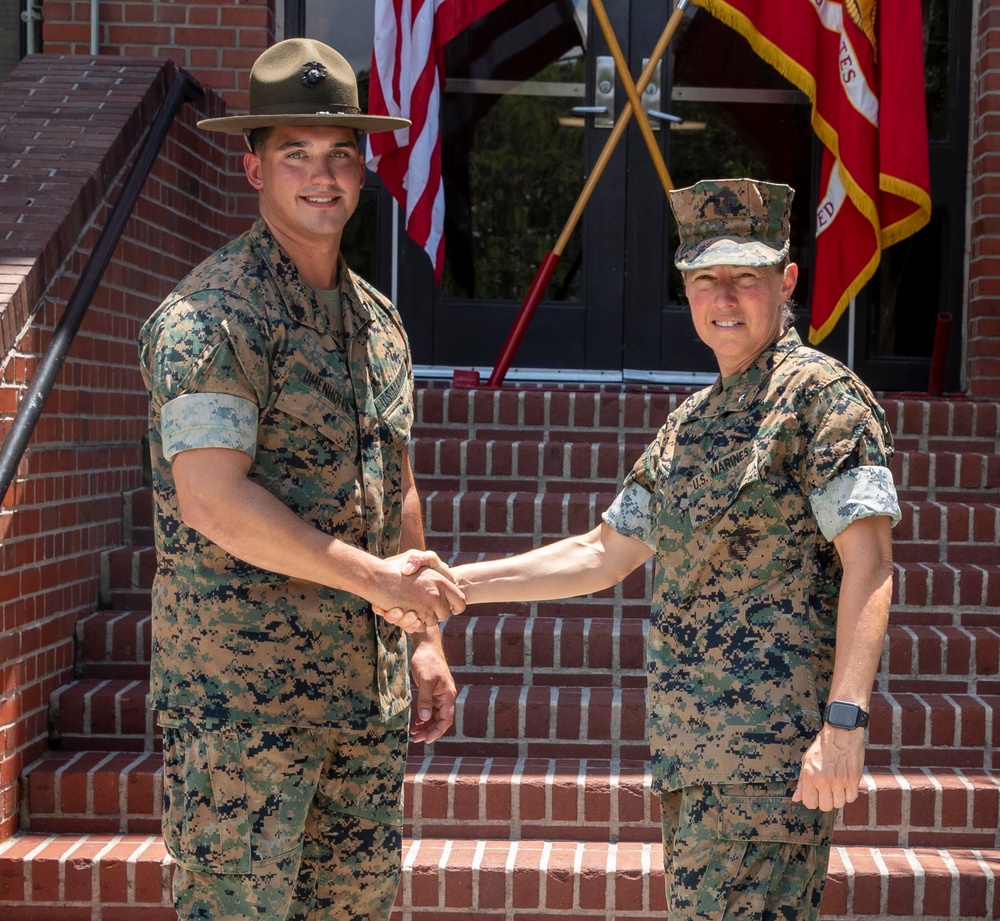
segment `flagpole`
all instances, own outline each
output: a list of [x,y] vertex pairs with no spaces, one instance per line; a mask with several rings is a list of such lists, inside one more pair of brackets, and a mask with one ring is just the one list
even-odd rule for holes
[[[487,387],[497,387],[501,385],[556,266],[602,174],[626,128],[633,111],[630,96],[630,104],[622,109],[609,136],[594,165],[563,229],[554,247],[544,258],[538,269],[487,383]],[[647,87],[679,24],[689,0],[679,0],[634,88],[637,98]]]
[[847,359],[846,363],[848,368],[853,370],[855,366],[855,334],[856,314],[855,310],[856,300],[851,298],[848,308],[848,334]]
[[399,263],[399,205],[394,196],[390,195],[392,205],[391,234],[392,240],[390,300],[398,309],[398,285]]

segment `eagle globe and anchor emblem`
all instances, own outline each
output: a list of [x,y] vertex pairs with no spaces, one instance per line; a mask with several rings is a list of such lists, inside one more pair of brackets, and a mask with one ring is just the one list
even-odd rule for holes
[[319,85],[329,74],[320,62],[313,61],[303,64],[304,71],[300,76],[300,80],[303,86],[309,88],[313,88]]

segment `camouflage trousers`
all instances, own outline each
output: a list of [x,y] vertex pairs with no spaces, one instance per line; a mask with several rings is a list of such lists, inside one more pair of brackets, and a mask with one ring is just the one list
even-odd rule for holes
[[692,786],[661,794],[665,879],[669,921],[735,921],[742,918],[757,921],[816,921],[825,881],[835,813],[810,810],[790,800],[796,784],[780,783],[753,785],[731,784]]
[[168,850],[176,862],[173,884],[175,906],[182,921],[356,921],[389,918],[399,883],[402,834],[402,787],[407,741],[407,713],[388,723],[373,722],[367,729],[279,727],[215,721],[197,725],[162,713],[164,769],[163,832]]

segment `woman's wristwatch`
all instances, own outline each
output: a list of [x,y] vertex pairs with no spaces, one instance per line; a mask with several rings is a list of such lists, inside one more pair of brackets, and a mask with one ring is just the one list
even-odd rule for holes
[[858,728],[867,728],[869,721],[869,713],[857,704],[841,701],[832,701],[824,710],[823,719],[825,723],[836,728],[851,730]]

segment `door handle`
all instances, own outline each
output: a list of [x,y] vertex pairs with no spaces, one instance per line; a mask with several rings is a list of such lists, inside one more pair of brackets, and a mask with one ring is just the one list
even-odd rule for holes
[[[649,123],[653,131],[659,130],[658,120],[663,113],[659,111],[661,96],[661,79],[660,68],[656,69],[641,97],[642,106],[648,117],[655,119]],[[649,64],[649,58],[643,58],[643,70]]]
[[[667,121],[680,124],[684,122],[683,118],[673,114],[651,109],[647,109],[647,115],[652,119],[659,121]],[[651,126],[655,128],[657,126]]]
[[[594,105],[574,107],[572,111],[578,115],[595,115],[594,127],[610,128],[614,125],[611,115],[614,111],[616,71],[613,56],[598,56],[596,60]],[[651,125],[652,130],[659,130],[659,121],[682,122],[681,118],[663,112],[659,109],[661,98],[660,79],[658,71],[649,82],[641,97],[642,105],[648,117],[652,118]],[[649,58],[643,58],[643,70],[647,66]]]
[[615,110],[615,89],[616,75],[614,59],[609,55],[596,57],[594,107],[602,106],[607,114],[594,119],[594,127],[609,129],[613,126],[613,119],[611,115]]

